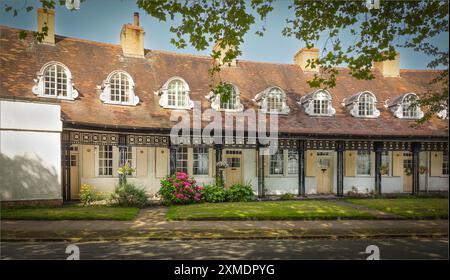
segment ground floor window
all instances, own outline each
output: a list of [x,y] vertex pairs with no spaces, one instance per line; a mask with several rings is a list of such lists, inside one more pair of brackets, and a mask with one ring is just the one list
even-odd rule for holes
[[390,156],[388,151],[384,151],[383,153],[382,151],[381,164],[381,174],[384,175],[389,176],[390,172]]
[[176,153],[176,171],[179,172],[187,173],[188,171],[188,148],[186,147],[178,147]]
[[193,174],[196,175],[208,175],[208,156],[209,158],[208,152],[208,148],[206,147],[194,147],[193,150]]
[[283,161],[284,163],[283,154],[283,150],[277,150],[275,154],[270,155],[269,160],[269,174],[272,175],[283,175]]
[[404,152],[403,155],[403,167],[405,171],[411,172],[412,170],[413,165],[412,154],[411,152]]
[[442,174],[445,175],[449,175],[449,166],[448,157],[448,153],[444,152],[443,154],[442,167]]
[[106,145],[102,146],[99,146],[99,175],[106,175],[110,176],[114,174],[112,174],[113,167],[112,169],[113,163],[113,152],[112,145]]
[[371,155],[370,151],[366,151],[362,150],[363,151],[358,151],[357,156],[357,167],[356,174],[359,175],[370,175],[371,167],[371,159],[370,155]]
[[293,149],[289,150],[288,151],[288,174],[298,174],[298,154],[297,150],[291,150]]
[[[125,165],[126,163],[131,167],[135,168],[132,163],[133,159],[133,150],[131,146],[127,146],[127,147],[120,148],[119,163],[119,167],[121,167]],[[131,173],[130,171],[128,175],[132,175],[132,171]]]

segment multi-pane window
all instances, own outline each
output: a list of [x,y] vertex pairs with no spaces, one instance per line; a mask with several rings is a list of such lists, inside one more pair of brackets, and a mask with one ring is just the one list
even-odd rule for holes
[[443,156],[442,165],[442,174],[445,175],[449,175],[449,166],[448,157],[448,153],[444,152]]
[[358,151],[357,156],[357,167],[356,174],[359,175],[370,175],[371,167],[371,155],[370,151],[366,151],[362,150],[363,151]]
[[184,107],[186,102],[187,89],[186,85],[183,81],[179,80],[174,80],[169,83],[168,88],[167,95],[168,93],[168,103],[166,103],[170,106],[179,107]]
[[270,165],[269,166],[269,174],[272,175],[282,175],[283,173],[283,161],[284,163],[283,154],[283,150],[277,150],[275,154],[270,155],[269,160]]
[[297,150],[288,150],[288,174],[298,174],[298,154]]
[[360,95],[358,105],[358,112],[359,116],[373,116],[374,103],[374,99],[372,95],[368,93],[364,93]]
[[176,153],[176,171],[179,172],[187,173],[188,171],[188,148],[186,147],[178,147]]
[[389,175],[390,167],[390,156],[388,151],[384,151],[382,154],[381,159],[381,170],[382,175]]
[[417,101],[417,97],[416,96],[411,94],[411,95],[406,96],[403,101],[402,107],[403,113],[403,117],[408,118],[416,118],[418,114],[418,110],[416,102]]
[[51,96],[62,96],[67,97],[67,88],[68,80],[66,70],[61,65],[54,64],[47,67],[44,72],[44,95]]
[[221,100],[220,106],[222,109],[226,109],[233,110],[236,108],[237,95],[235,90],[233,86],[231,86],[232,92],[229,99],[225,102],[222,102]]
[[[124,147],[120,149],[119,162],[119,167],[123,166],[127,163],[129,166],[134,168],[132,164],[133,156],[132,147],[130,146],[126,147]],[[131,173],[130,171],[128,175],[132,175],[132,171]]]
[[267,96],[267,112],[273,112],[277,113],[282,111],[283,107],[283,98],[282,93],[279,89],[275,88],[271,89]]
[[99,162],[99,175],[114,175],[112,174],[113,166],[113,150],[112,145],[105,145],[103,146],[99,146],[99,158],[98,156]]
[[404,152],[403,155],[403,168],[411,171],[413,167],[412,153],[410,152]]
[[118,72],[111,76],[110,81],[110,85],[111,93],[110,100],[116,102],[129,102],[130,96],[130,83],[128,75],[122,72]]
[[207,147],[194,147],[193,150],[193,174],[196,175],[207,175],[208,173],[208,158],[209,156]]
[[329,103],[328,96],[326,93],[322,92],[318,92],[315,96],[313,102],[313,111],[314,115],[328,115],[329,113]]

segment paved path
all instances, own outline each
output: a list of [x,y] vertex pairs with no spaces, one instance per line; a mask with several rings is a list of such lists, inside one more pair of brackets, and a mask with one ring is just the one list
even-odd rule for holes
[[[374,239],[314,240],[193,240],[188,242],[184,241],[158,241],[122,242],[98,242],[76,243],[80,250],[80,259],[194,259],[198,260],[205,259],[327,259],[366,259],[369,254],[365,253],[366,247],[370,245],[378,246],[381,259],[448,259],[448,239],[404,239]],[[60,242],[49,243],[45,242],[34,243],[2,242],[0,259],[66,259],[68,255],[65,251],[66,247],[70,243]]]
[[347,201],[340,199],[338,200],[334,200],[333,203],[344,206],[344,207],[348,207],[369,213],[373,215],[379,219],[390,219],[388,220],[397,219],[403,219],[402,217],[394,214],[381,211],[376,209],[370,208],[365,206],[347,202]]
[[[15,237],[31,238],[35,236],[39,237],[56,238],[67,237],[67,238],[104,236],[104,238],[114,236],[144,236],[147,232],[188,231],[231,232],[235,237],[241,231],[251,231],[268,232],[278,230],[277,237],[281,237],[284,233],[299,236],[320,236],[329,237],[363,235],[370,233],[374,235],[395,235],[399,234],[418,235],[435,234],[448,235],[448,220],[352,220],[280,221],[180,221],[166,221],[165,216],[167,207],[152,207],[141,210],[137,218],[132,221],[39,221],[33,221],[1,220],[2,240]],[[250,238],[253,236],[247,232],[239,234]]]

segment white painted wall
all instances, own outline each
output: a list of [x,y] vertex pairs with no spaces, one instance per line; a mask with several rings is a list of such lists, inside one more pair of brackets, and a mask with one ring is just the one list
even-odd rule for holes
[[60,115],[60,106],[56,104],[35,103],[15,101],[0,100],[0,196],[2,201],[52,199],[62,199],[61,182],[61,150],[60,146],[62,126]]

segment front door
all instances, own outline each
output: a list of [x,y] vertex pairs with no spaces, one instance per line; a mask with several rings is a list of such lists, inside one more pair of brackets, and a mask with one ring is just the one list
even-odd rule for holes
[[412,192],[412,153],[408,152],[404,152],[403,155],[403,188],[404,192]]
[[79,199],[80,186],[79,181],[79,157],[78,146],[73,146],[71,147],[70,156],[70,195],[71,199]]
[[226,150],[225,153],[225,157],[228,164],[228,168],[225,169],[225,187],[228,188],[235,184],[241,184],[242,182],[242,151],[238,150]]
[[332,156],[330,152],[317,152],[316,176],[317,188],[317,194],[327,194],[332,192],[333,172]]

